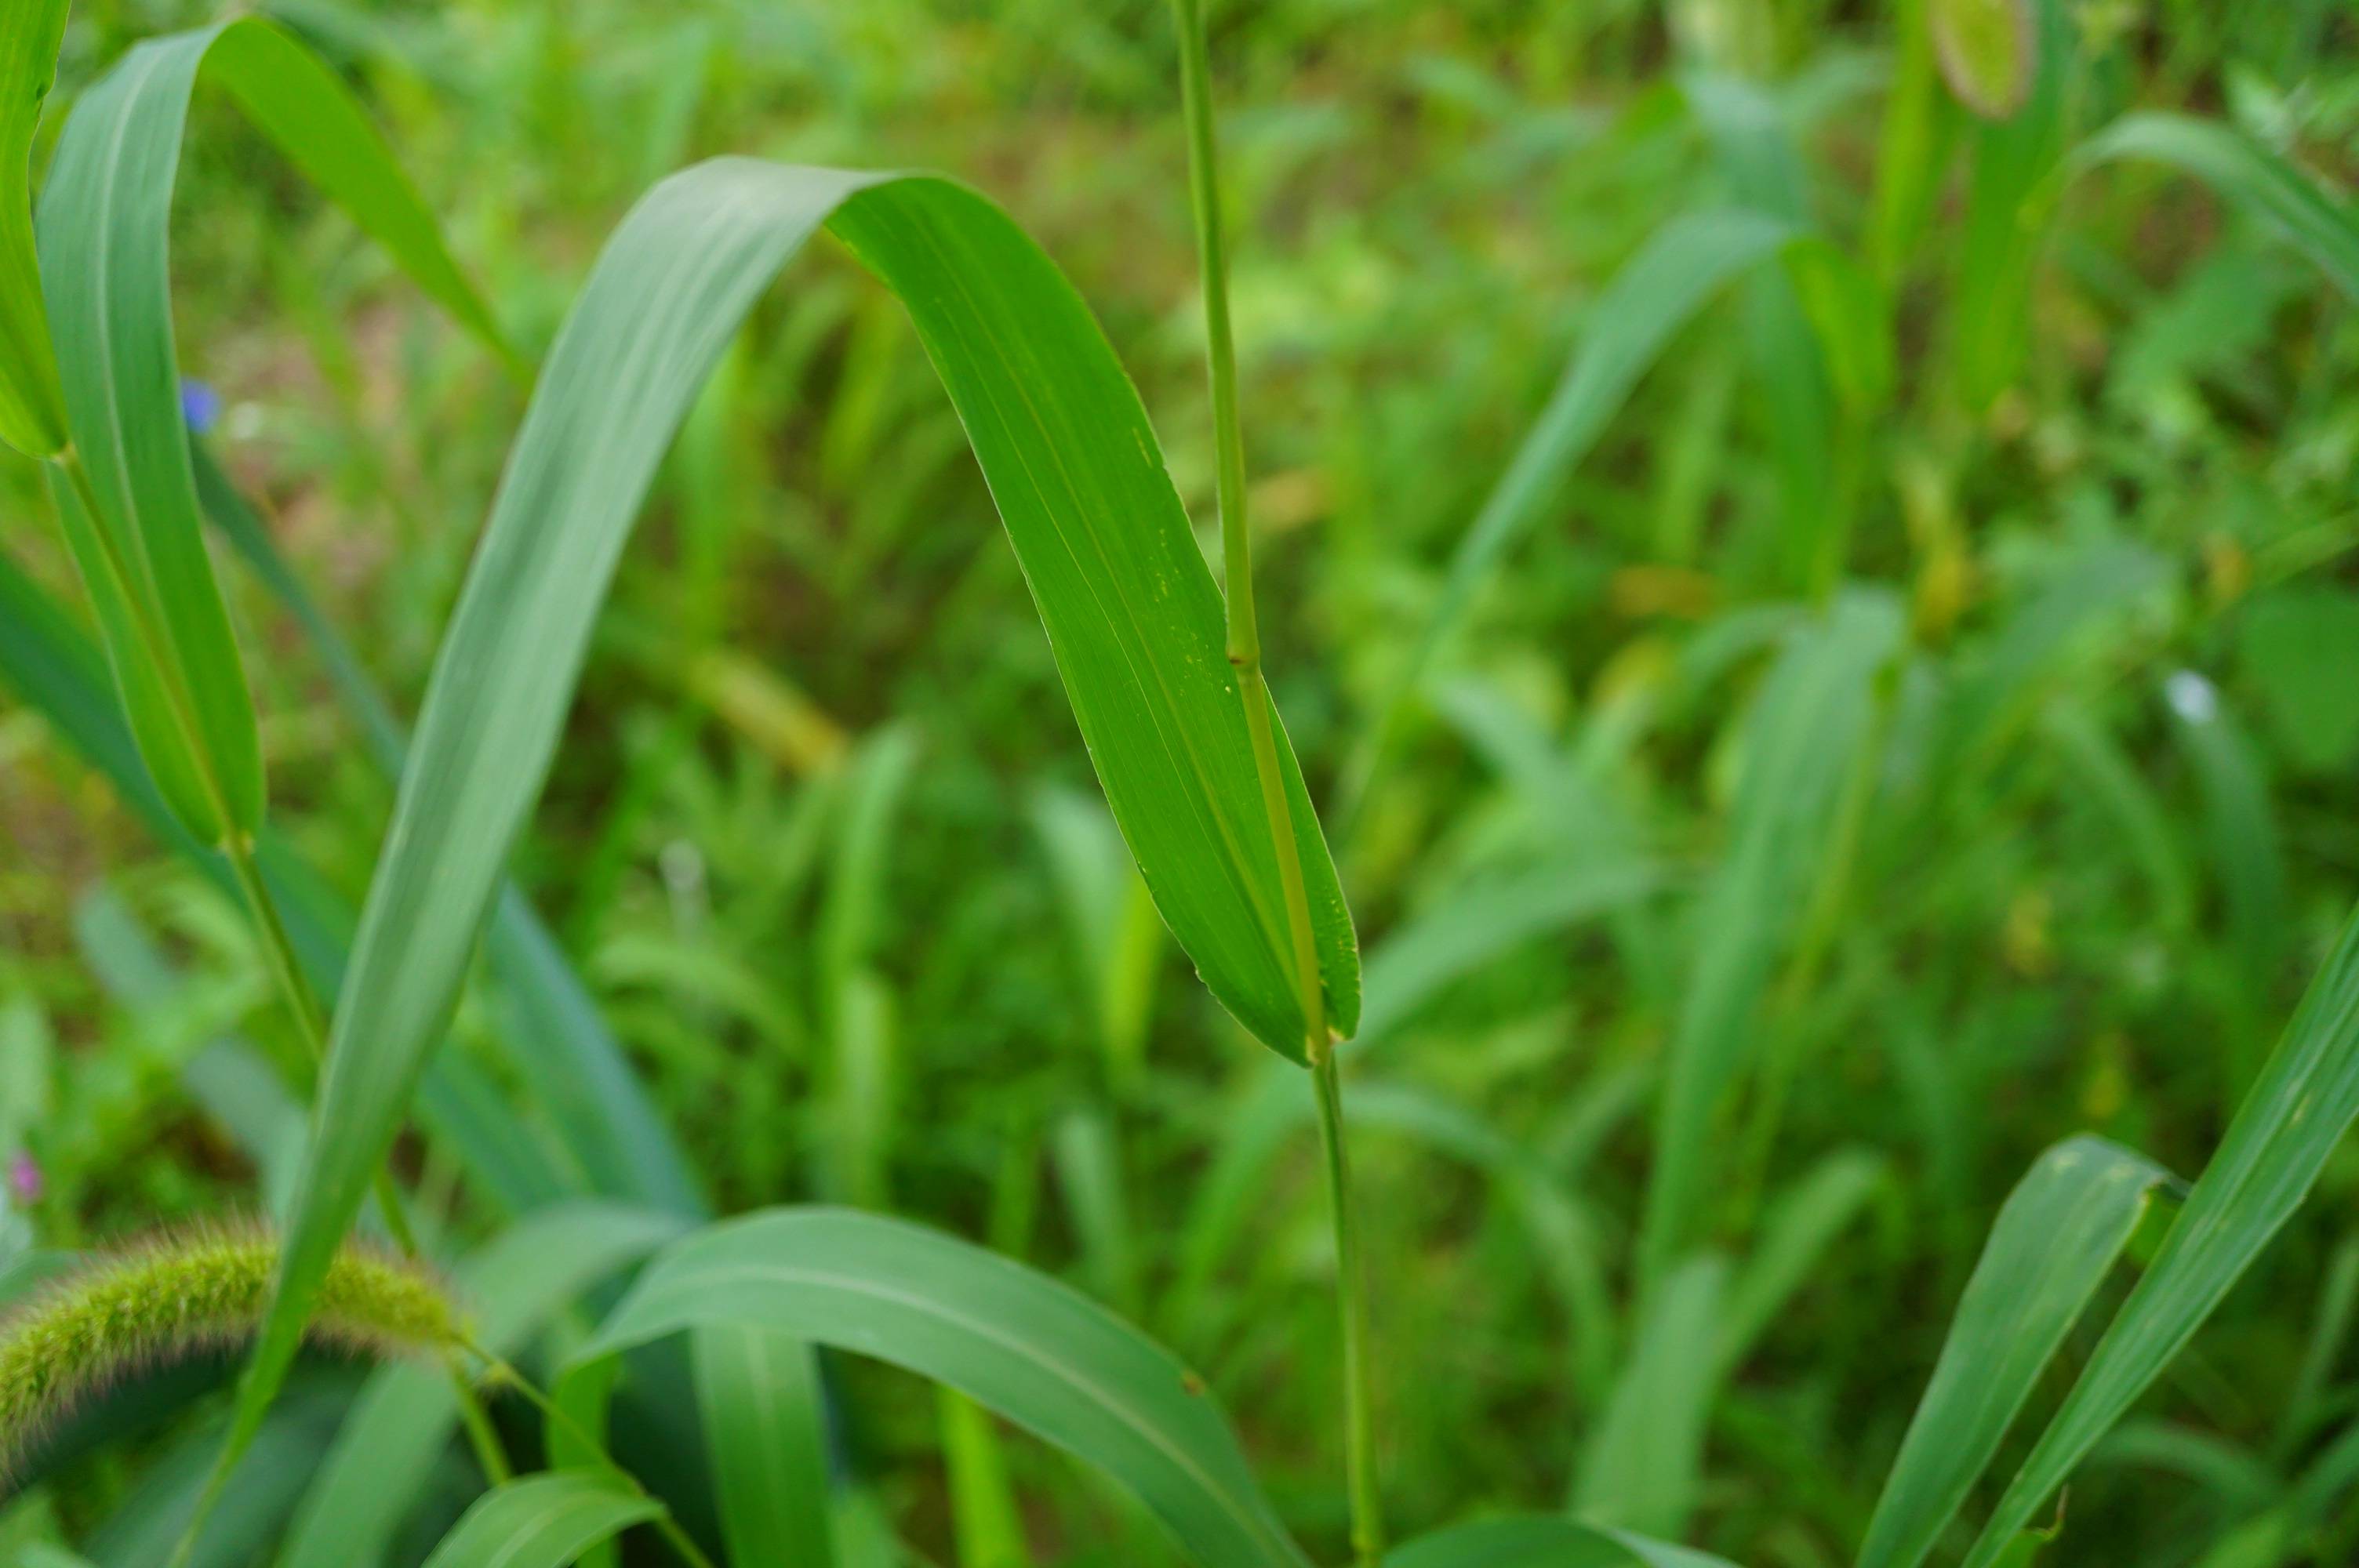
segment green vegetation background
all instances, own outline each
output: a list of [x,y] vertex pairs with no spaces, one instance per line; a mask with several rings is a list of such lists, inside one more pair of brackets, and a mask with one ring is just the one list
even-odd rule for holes
[[[1793,194],[1864,254],[1875,230],[1897,22],[1886,5],[1278,0],[1216,8],[1239,336],[1271,680],[1321,806],[1370,958],[1414,1004],[1382,1018],[1358,1158],[1375,1284],[1386,1469],[1395,1525],[1554,1504],[1614,1470],[1593,1447],[1619,1372],[1660,1368],[1650,1392],[1665,1422],[1702,1410],[1701,1482],[1681,1506],[1690,1540],[1761,1566],[1835,1564],[1855,1541],[1999,1199],[2038,1152],[2079,1130],[2196,1171],[2359,886],[2359,337],[2348,303],[2305,259],[2202,189],[2150,167],[2112,169],[2056,192],[2032,252],[2019,362],[1971,236],[1964,115],[1929,159],[1929,214],[1892,271],[1899,356],[1884,400],[1836,417],[1823,448],[1797,445],[1792,362],[1745,287],[1730,289],[1670,342],[1404,700],[1387,765],[1348,817],[1335,806],[1397,690],[1449,560],[1570,356],[1614,273],[1669,219],[1744,197],[1749,176],[1702,102],[1730,80],[1755,83],[1803,182]],[[1132,886],[989,498],[895,304],[838,255],[799,266],[758,312],[693,419],[602,624],[552,784],[518,863],[725,1210],[817,1195],[919,1217],[1068,1275],[1212,1377],[1275,1497],[1313,1540],[1340,1540],[1325,1232],[1307,1110],[1264,1184],[1223,1187],[1224,1162],[1251,1141],[1266,1064],[1193,985]],[[275,13],[361,82],[457,250],[522,340],[545,344],[597,243],[655,178],[717,152],[946,170],[991,191],[1060,261],[1099,312],[1209,529],[1212,467],[1169,20],[1160,0],[364,6],[288,0]],[[219,395],[216,439],[236,478],[398,707],[411,711],[521,407],[521,393],[274,160],[223,104],[201,103],[182,187],[175,271],[186,369]],[[235,909],[168,857],[12,697],[0,692],[0,1159],[20,1154],[0,1244],[72,1245],[255,1202],[255,1175],[191,1100],[182,1070],[211,1040],[239,1033],[295,1061]],[[2352,1152],[2072,1494],[2067,1561],[2188,1564],[2231,1549],[2351,1419],[2343,1329],[2359,1283]],[[1796,824],[1804,865],[1768,879],[1764,993],[1739,1029],[1740,1091],[1715,1111],[1717,1168],[1691,1227],[1730,1259],[1733,1281],[1697,1312],[1638,1311],[1632,1260],[1656,1150],[1656,1079],[1745,842],[1767,672],[1818,600],[1906,627],[1873,676],[1834,697],[1821,735],[1856,735],[1833,775],[1832,827]],[[2359,168],[2359,33],[2329,5],[2103,0],[2069,7],[2082,129],[2135,105],[2235,124],[2335,189]],[[310,859],[357,896],[391,798],[293,627],[249,575],[225,572],[260,705],[278,814]],[[929,1397],[890,1374],[848,1369],[847,1438],[905,1535],[951,1557]],[[1064,1460],[1009,1446],[1044,1560],[1149,1562],[1158,1551]],[[77,7],[60,77],[70,94],[136,38],[202,17],[169,3]],[[0,461],[6,547],[77,603],[30,463]],[[1624,875],[1602,918],[1516,923],[1512,897]],[[136,1482],[136,1451],[84,1463],[60,1495],[82,1518]],[[2359,1496],[2339,1493],[2310,1551],[2359,1541]],[[1441,985],[1412,984],[1455,932],[1483,959]]]

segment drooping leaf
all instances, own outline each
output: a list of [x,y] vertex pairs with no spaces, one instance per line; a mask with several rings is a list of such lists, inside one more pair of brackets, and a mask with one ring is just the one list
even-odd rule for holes
[[[847,174],[724,157],[672,177],[644,199],[613,238],[552,350],[436,665],[335,1015],[311,1147],[288,1240],[279,1298],[241,1391],[240,1433],[257,1421],[284,1370],[321,1268],[361,1203],[424,1065],[447,1023],[506,855],[546,776],[598,608],[653,472],[691,399],[751,305],[789,255],[824,222],[903,299],[966,427],[1034,592],[1101,782],[1160,909],[1216,996],[1272,1049],[1299,1058],[1304,1023],[1289,979],[1276,867],[1235,682],[1223,654],[1220,602],[1131,386],[1085,308],[1047,257],[985,199],[940,178]],[[1358,969],[1350,918],[1289,747],[1280,749],[1333,1026],[1347,1034],[1358,1021]]]
[[699,1326],[691,1336],[698,1404],[728,1559],[734,1563],[779,1563],[799,1568],[834,1568],[836,1562],[824,1404],[816,1357],[808,1342],[757,1325],[727,1323]]
[[789,1208],[723,1222],[684,1239],[661,1253],[569,1367],[592,1380],[619,1351],[680,1331],[720,1324],[748,1324],[890,1362],[951,1387],[1015,1423],[1064,1448],[1135,1492],[1204,1568],[1306,1568],[1307,1562],[1266,1503],[1227,1425],[1196,1375],[1130,1327],[1060,1283],[982,1249],[905,1222],[842,1210]]
[[426,1568],[567,1568],[586,1548],[608,1540],[635,1524],[653,1519],[664,1512],[661,1503],[627,1487],[614,1474],[588,1470],[560,1470],[527,1476],[499,1487],[473,1503],[428,1559]]
[[1918,1568],[1968,1496],[2049,1362],[2136,1228],[2154,1191],[2172,1178],[2142,1156],[2094,1137],[2078,1137],[2056,1145],[2037,1161],[2003,1206],[1960,1302],[1937,1364],[1881,1495],[1857,1559],[1858,1568]]

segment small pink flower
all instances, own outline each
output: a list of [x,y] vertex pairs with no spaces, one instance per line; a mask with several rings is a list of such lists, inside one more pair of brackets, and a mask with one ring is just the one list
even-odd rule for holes
[[38,1201],[44,1190],[44,1179],[40,1168],[28,1153],[19,1151],[11,1156],[7,1162],[6,1182],[9,1194],[19,1205],[29,1206]]

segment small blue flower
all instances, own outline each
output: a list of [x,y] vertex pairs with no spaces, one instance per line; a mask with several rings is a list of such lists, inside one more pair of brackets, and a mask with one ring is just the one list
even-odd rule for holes
[[180,400],[184,419],[191,434],[201,436],[209,433],[219,420],[222,409],[222,400],[217,391],[207,383],[192,378],[184,378],[180,384]]

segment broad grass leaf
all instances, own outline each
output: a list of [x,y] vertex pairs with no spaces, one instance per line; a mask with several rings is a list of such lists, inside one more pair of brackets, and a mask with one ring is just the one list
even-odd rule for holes
[[2006,1491],[1968,1561],[1969,1568],[1987,1568],[2079,1463],[2180,1351],[2303,1199],[2359,1109],[2359,917],[2349,921],[2149,1266],[2092,1355],[2080,1379]]
[[1268,1508],[1227,1424],[1192,1372],[1125,1324],[1060,1283],[983,1249],[905,1222],[843,1210],[789,1208],[724,1222],[694,1234],[663,1251],[568,1367],[594,1380],[618,1353],[678,1332],[720,1324],[748,1324],[891,1362],[950,1387],[1093,1465],[1136,1494],[1205,1568],[1306,1568],[1307,1561]]
[[2006,1200],[1964,1290],[1936,1366],[1881,1495],[1858,1557],[1858,1568],[1914,1568],[1924,1560],[1995,1452],[2041,1374],[2136,1227],[2156,1188],[2171,1182],[2169,1173],[2131,1151],[2085,1135],[2058,1144],[2041,1156]]
[[[546,776],[602,599],[659,460],[737,325],[785,261],[824,222],[903,299],[965,425],[1030,584],[1101,781],[1159,908],[1217,997],[1267,1045],[1299,1060],[1305,1022],[1288,978],[1276,869],[1235,682],[1223,654],[1220,600],[1128,381],[1077,294],[1016,226],[982,197],[942,179],[808,169],[723,157],[672,177],[644,199],[613,238],[553,347],[439,656],[335,1014],[317,1119],[274,1307],[241,1394],[239,1432],[252,1428],[284,1374],[321,1271],[362,1202],[421,1071],[448,1022],[507,853]],[[1357,955],[1347,910],[1289,747],[1282,756],[1333,1026],[1348,1034],[1359,1013]]]
[[[520,892],[509,881],[499,890],[486,941],[500,1005],[500,1038],[510,1058],[595,1192],[610,1197],[646,1203],[694,1218],[708,1211],[690,1165],[564,952]],[[370,757],[388,778],[398,778],[406,755],[408,738],[356,654],[318,604],[202,440],[192,439],[190,448],[197,489],[206,519],[231,545],[294,620],[322,665],[339,700],[360,729]]]
[[589,1548],[612,1538],[631,1526],[658,1518],[665,1511],[660,1502],[630,1488],[614,1473],[590,1470],[558,1470],[524,1476],[488,1492],[473,1504],[427,1560],[426,1568],[566,1568]]
[[349,94],[325,68],[270,22],[248,17],[141,44],[82,97],[62,135],[40,200],[37,246],[71,439],[98,514],[68,530],[79,568],[95,600],[133,729],[170,806],[194,837],[210,843],[255,834],[264,815],[265,782],[255,718],[236,643],[203,544],[181,410],[169,292],[168,232],[172,192],[190,102],[201,67],[226,87],[250,118],[465,325],[500,346],[488,313],[451,261],[432,220]]
[[795,1568],[833,1568],[837,1561],[824,1400],[818,1360],[810,1343],[755,1324],[726,1323],[699,1326],[690,1334],[696,1395],[723,1536],[730,1563],[793,1564]]
[[1733,1568],[1723,1558],[1617,1530],[1603,1529],[1561,1516],[1520,1514],[1451,1527],[1403,1544],[1385,1556],[1383,1568]]
[[11,0],[0,35],[0,439],[34,458],[49,458],[65,445],[65,413],[38,275],[28,181],[31,146],[54,75],[70,0]]

